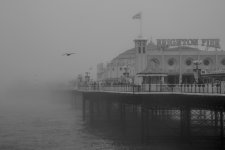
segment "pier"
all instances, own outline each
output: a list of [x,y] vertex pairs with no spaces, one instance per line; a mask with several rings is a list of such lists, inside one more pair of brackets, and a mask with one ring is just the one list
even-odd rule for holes
[[224,148],[224,122],[225,100],[225,96],[222,86],[213,87],[200,85],[183,85],[169,86],[165,89],[165,85],[149,85],[148,87],[143,85],[138,87],[125,85],[123,86],[94,86],[82,87],[78,90],[75,90],[75,94],[82,96],[82,104],[83,120],[90,125],[97,126],[107,123],[120,129],[122,134],[131,139],[139,141],[146,144],[157,142],[171,142],[204,146],[206,148],[217,148],[219,149]]

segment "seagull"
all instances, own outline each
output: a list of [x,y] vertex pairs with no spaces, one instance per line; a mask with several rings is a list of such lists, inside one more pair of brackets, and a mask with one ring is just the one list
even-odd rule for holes
[[73,54],[77,54],[75,53],[64,53],[63,56],[66,56],[64,55],[69,56]]

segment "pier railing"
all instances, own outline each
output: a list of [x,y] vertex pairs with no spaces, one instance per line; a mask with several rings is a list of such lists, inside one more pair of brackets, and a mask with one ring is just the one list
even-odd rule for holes
[[225,86],[221,84],[150,84],[134,85],[130,84],[112,85],[101,85],[97,84],[95,85],[81,86],[77,88],[82,91],[99,91],[118,92],[140,93],[152,92],[163,92],[189,93],[199,93],[218,94],[225,94]]

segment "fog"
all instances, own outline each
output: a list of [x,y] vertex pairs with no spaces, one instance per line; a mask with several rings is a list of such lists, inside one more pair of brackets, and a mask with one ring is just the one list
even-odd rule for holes
[[[1,86],[10,85],[20,81],[43,83],[50,81],[65,81],[76,78],[78,74],[90,71],[92,76],[95,77],[96,67],[97,63],[109,61],[122,52],[134,46],[133,39],[138,36],[139,28],[138,20],[132,20],[132,16],[141,11],[143,20],[143,35],[149,39],[164,38],[221,38],[221,47],[224,48],[225,38],[224,30],[225,24],[225,0],[219,0],[214,1],[210,0],[122,0],[37,0],[0,0],[0,19],[1,23],[0,28],[0,82]],[[75,54],[68,57],[61,55],[65,52],[75,52]]]

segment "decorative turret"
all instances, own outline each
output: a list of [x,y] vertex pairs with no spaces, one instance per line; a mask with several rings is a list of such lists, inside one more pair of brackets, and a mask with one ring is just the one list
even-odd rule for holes
[[136,56],[136,73],[139,73],[145,69],[146,65],[146,54],[145,56],[147,49],[147,39],[142,38],[138,38],[134,40],[135,44]]

